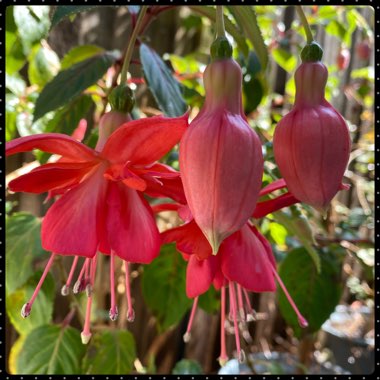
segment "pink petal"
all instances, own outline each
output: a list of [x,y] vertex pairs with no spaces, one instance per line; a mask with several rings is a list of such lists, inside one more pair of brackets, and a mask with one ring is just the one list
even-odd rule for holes
[[21,152],[29,151],[36,149],[74,159],[77,161],[88,161],[97,159],[97,156],[93,150],[85,145],[66,135],[57,133],[48,133],[44,134],[40,134],[18,138],[6,143],[6,156]]
[[257,203],[255,210],[252,216],[257,219],[261,218],[269,214],[279,210],[286,207],[290,206],[299,202],[291,193],[285,193],[285,194],[269,200]]
[[196,221],[192,221],[187,223],[182,226],[165,231],[161,235],[163,243],[176,242],[176,246],[179,251],[186,254],[191,254],[196,255],[199,259],[203,259],[207,258],[211,256],[212,252],[211,248],[207,240],[204,235],[195,222]]
[[221,247],[221,251],[217,254],[222,254],[222,271],[229,280],[236,282],[248,290],[256,292],[275,291],[276,287],[267,253],[265,248],[247,224],[243,228],[235,233],[225,240],[224,244]]
[[102,155],[112,162],[123,162],[130,161],[135,165],[146,165],[154,162],[158,160],[173,148],[174,145],[178,143],[188,124],[188,114],[178,118],[168,118],[160,116],[131,121],[118,128],[109,138],[106,143],[102,152]]
[[200,260],[194,255],[191,255],[187,266],[186,277],[186,293],[189,298],[193,298],[207,291],[212,283],[218,268],[220,265],[219,258],[216,256],[210,256],[208,259]]
[[281,179],[276,180],[263,188],[261,190],[259,194],[261,196],[268,194],[275,191],[286,187],[287,186],[285,181],[282,177]]
[[8,184],[11,191],[18,192],[42,193],[54,189],[64,187],[75,182],[79,182],[82,177],[88,172],[90,171],[94,164],[93,162],[86,162],[82,163],[49,163],[36,168],[28,173],[13,180]]
[[44,249],[63,255],[71,255],[75,254],[80,256],[93,257],[96,252],[99,240],[99,232],[104,215],[104,209],[107,184],[103,177],[104,167],[96,170],[80,184],[67,192],[56,202],[52,206],[48,211],[42,222],[42,245]]
[[110,182],[107,197],[107,213],[106,222],[109,248],[115,252],[118,256],[124,260],[135,263],[150,263],[159,253],[161,240],[152,211],[150,207],[143,197],[137,192],[127,187],[120,183]]
[[186,200],[181,180],[178,176],[177,178],[165,179],[167,178],[160,178],[159,182],[155,181],[147,180],[147,188],[145,191],[146,195],[156,198],[170,198],[182,204],[186,204]]

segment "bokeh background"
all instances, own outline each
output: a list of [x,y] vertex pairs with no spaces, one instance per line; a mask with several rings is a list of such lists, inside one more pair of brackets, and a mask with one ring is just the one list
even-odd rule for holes
[[[163,247],[162,254],[150,266],[132,266],[132,293],[136,317],[133,323],[127,323],[124,277],[121,265],[117,266],[119,318],[114,324],[108,320],[109,299],[108,258],[102,257],[99,264],[92,319],[94,334],[89,347],[80,344],[81,314],[85,309],[85,295],[62,297],[60,291],[71,263],[66,257],[57,261],[29,318],[23,321],[19,310],[32,291],[48,258],[48,253],[42,250],[39,236],[41,220],[52,201],[44,203],[45,196],[7,192],[6,273],[7,308],[6,335],[8,371],[12,373],[63,373],[102,373],[115,374],[138,373],[305,373],[368,374],[374,370],[374,63],[374,8],[363,6],[313,6],[304,8],[316,39],[324,49],[323,61],[330,71],[325,96],[347,121],[352,137],[352,151],[344,182],[351,185],[350,190],[338,193],[326,217],[301,204],[275,213],[260,221],[260,229],[271,242],[279,267],[279,272],[311,326],[301,332],[282,292],[254,294],[251,301],[257,313],[257,320],[249,323],[244,334],[243,345],[249,359],[247,364],[239,366],[234,356],[234,336],[229,333],[227,341],[231,361],[221,370],[218,363],[220,334],[219,295],[212,289],[202,298],[194,322],[191,341],[185,345],[183,338],[192,302],[185,295],[185,263],[172,245]],[[6,140],[48,131],[71,134],[83,117],[88,125],[84,142],[92,147],[96,141],[98,117],[107,110],[105,92],[121,62],[116,62],[102,78],[61,109],[47,114],[33,124],[33,114],[37,98],[46,84],[61,70],[68,67],[79,45],[86,59],[93,44],[109,51],[125,51],[131,31],[131,21],[138,11],[138,6],[94,7],[69,15],[51,28],[52,17],[57,9],[49,6],[9,6],[6,11]],[[300,59],[299,54],[306,40],[294,7],[274,6],[245,7],[255,12],[269,58],[267,68],[263,67],[254,48],[256,31],[243,29],[232,6],[225,9],[234,55],[244,70],[243,95],[244,109],[250,124],[260,136],[265,154],[264,184],[280,177],[272,153],[272,136],[277,122],[292,107],[295,91],[293,76]],[[209,47],[214,37],[214,8],[203,6],[162,7],[140,40],[158,54],[181,87],[184,100],[192,108],[191,117],[196,115],[204,99],[202,73],[209,60]],[[137,99],[133,117],[157,115],[163,111],[156,89],[147,86],[137,48],[128,79]],[[46,156],[36,151],[7,158],[7,182],[46,161]],[[48,353],[56,347],[61,324],[72,308],[77,311],[70,323],[73,329],[72,342],[59,342],[57,365]],[[29,362],[33,352],[24,341],[48,339],[48,352],[44,360],[49,366]],[[168,212],[157,217],[159,228],[163,230],[181,223],[175,214]],[[164,160],[178,170],[178,150],[174,149]],[[321,272],[317,271],[315,261],[320,262]]]

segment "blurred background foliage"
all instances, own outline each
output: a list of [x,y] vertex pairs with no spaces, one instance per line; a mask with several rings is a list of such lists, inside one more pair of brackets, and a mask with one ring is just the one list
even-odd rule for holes
[[[239,366],[233,359],[220,373],[369,373],[373,370],[374,320],[374,62],[373,8],[356,6],[311,6],[304,9],[316,39],[325,48],[323,61],[330,71],[325,96],[347,120],[353,142],[350,162],[343,181],[352,186],[335,198],[327,215],[322,216],[308,206],[298,205],[277,212],[260,221],[261,230],[272,244],[282,278],[309,324],[307,329],[301,330],[281,291],[276,294],[255,294],[252,300],[258,319],[249,325],[249,334],[244,335],[244,348],[249,354],[248,366]],[[193,374],[218,372],[217,360],[219,341],[219,295],[212,289],[201,297],[190,344],[184,345],[181,337],[185,331],[191,305],[185,294],[185,263],[172,245],[164,246],[160,255],[152,264],[145,267],[134,265],[131,275],[136,321],[127,324],[122,267],[118,267],[118,292],[120,315],[116,323],[109,322],[107,307],[110,295],[102,284],[108,281],[108,257],[101,257],[92,318],[95,332],[89,346],[82,346],[79,334],[85,302],[83,295],[62,298],[59,291],[71,264],[63,257],[58,260],[37,298],[31,317],[21,320],[20,308],[33,290],[48,256],[40,244],[41,218],[51,203],[37,195],[8,193],[6,208],[6,258],[7,344],[8,372],[16,374],[103,374],[158,373]],[[138,6],[109,7],[105,6],[7,6],[6,11],[6,140],[43,132],[58,132],[71,135],[82,118],[86,119],[88,126],[83,142],[93,148],[97,137],[97,123],[101,115],[109,110],[106,99],[110,86],[115,85]],[[291,107],[294,100],[294,72],[300,62],[299,53],[305,42],[302,28],[293,7],[273,6],[226,6],[225,11],[227,33],[234,47],[234,57],[243,68],[243,109],[262,141],[265,158],[264,185],[280,177],[273,157],[271,141],[276,124]],[[151,7],[152,22],[146,28],[135,51],[128,79],[137,97],[133,118],[163,113],[170,116],[178,116],[191,106],[191,117],[196,115],[204,100],[202,73],[209,60],[209,47],[214,37],[215,8],[204,6]],[[46,161],[49,155],[36,152],[10,157],[7,162],[7,182]],[[163,230],[179,223],[176,216],[169,212],[158,217],[159,228]],[[164,160],[178,170],[178,150],[174,149]],[[233,338],[230,334],[228,341],[229,352],[233,352]],[[67,323],[68,315],[72,319],[70,327]]]

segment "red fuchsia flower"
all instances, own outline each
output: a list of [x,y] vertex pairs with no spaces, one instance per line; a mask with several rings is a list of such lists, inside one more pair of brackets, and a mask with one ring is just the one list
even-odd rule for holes
[[165,193],[162,183],[180,175],[165,165],[156,162],[178,142],[187,126],[187,115],[177,118],[155,117],[132,121],[125,115],[115,111],[111,111],[102,117],[99,124],[99,140],[94,150],[66,135],[55,133],[42,134],[19,138],[6,144],[6,155],[37,149],[62,156],[58,162],[45,164],[9,182],[9,190],[36,193],[49,192],[60,197],[49,209],[42,222],[41,240],[43,248],[52,252],[51,256],[39,283],[29,302],[25,304],[22,310],[22,316],[26,317],[30,314],[33,303],[50,268],[56,255],[75,255],[68,279],[62,290],[63,296],[68,293],[80,255],[85,258],[84,263],[74,287],[74,292],[86,290],[88,297],[86,319],[82,335],[83,342],[87,343],[91,337],[90,328],[90,315],[92,300],[92,288],[95,276],[97,255],[98,251],[110,256],[111,301],[110,318],[115,321],[118,314],[115,298],[114,269],[115,255],[125,261],[128,310],[128,319],[133,321],[134,315],[130,296],[128,263],[149,263],[158,255],[161,241],[151,208],[143,196],[143,191],[160,193],[160,189]]
[[345,70],[348,68],[350,61],[350,56],[351,58],[350,51],[346,48],[341,48],[336,58],[336,63],[339,70]]
[[203,107],[195,119],[191,122],[180,143],[180,153],[179,158],[181,175],[188,205],[198,225],[205,235],[211,246],[214,254],[218,252],[219,246],[224,239],[241,228],[245,224],[255,208],[260,188],[263,171],[263,160],[261,143],[258,137],[248,124],[242,109],[241,87],[242,75],[240,66],[231,58],[215,60],[209,64],[204,73],[204,82],[206,93],[205,101]]
[[[225,239],[220,246],[218,255],[212,255],[212,250],[205,237],[193,218],[186,205],[171,204],[153,206],[154,211],[177,210],[180,216],[187,222],[183,225],[166,231],[161,234],[163,243],[175,242],[177,249],[188,262],[186,277],[186,292],[188,297],[194,299],[187,330],[184,336],[185,343],[190,339],[190,333],[198,302],[198,296],[207,291],[211,285],[221,290],[221,352],[219,360],[223,366],[228,359],[226,349],[225,337],[226,293],[228,288],[229,300],[229,318],[233,321],[238,357],[242,363],[245,359],[245,355],[240,345],[239,326],[243,329],[246,321],[255,320],[255,313],[251,305],[248,292],[272,292],[276,290],[275,281],[276,278],[298,317],[299,322],[302,327],[307,327],[307,321],[300,313],[277,273],[275,260],[269,243],[249,221],[242,228]],[[258,203],[254,213],[261,217],[299,201],[287,192],[284,196],[280,196],[271,200]],[[259,195],[264,195],[286,186],[284,180],[279,180],[262,189]]]
[[351,145],[348,127],[342,116],[325,99],[324,94],[328,74],[327,69],[318,59],[314,61],[305,61],[300,65],[295,74],[296,94],[295,103],[291,112],[282,118],[276,128],[273,140],[275,160],[290,192],[299,200],[324,212],[331,200],[339,190],[346,187],[341,182],[348,163]]

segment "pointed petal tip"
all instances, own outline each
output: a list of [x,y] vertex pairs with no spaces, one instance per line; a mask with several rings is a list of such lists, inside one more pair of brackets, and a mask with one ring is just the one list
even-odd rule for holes
[[220,246],[222,242],[222,239],[220,239],[220,235],[216,233],[213,231],[210,232],[212,233],[206,234],[206,237],[212,249],[212,253],[215,257],[216,256],[219,250]]

